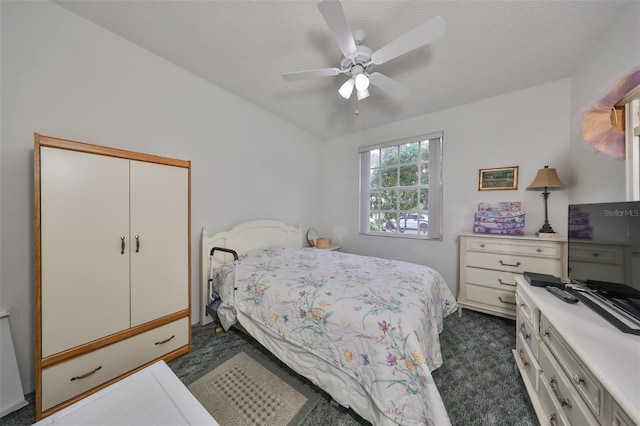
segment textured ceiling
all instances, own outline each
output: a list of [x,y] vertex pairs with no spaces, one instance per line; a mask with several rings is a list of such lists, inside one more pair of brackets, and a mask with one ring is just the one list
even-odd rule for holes
[[346,77],[339,76],[287,82],[282,79],[282,73],[338,66],[341,53],[314,1],[149,1],[62,0],[55,3],[148,50],[192,73],[324,139],[444,109],[570,76],[580,62],[623,9],[628,1],[343,1],[343,7],[352,30],[362,30],[367,34],[363,44],[375,50],[435,16],[441,16],[446,22],[446,35],[431,45],[417,49],[374,69],[409,87],[412,94],[400,103],[375,88],[370,89],[371,96],[359,103],[359,116],[354,115],[356,100],[344,101],[336,92]]

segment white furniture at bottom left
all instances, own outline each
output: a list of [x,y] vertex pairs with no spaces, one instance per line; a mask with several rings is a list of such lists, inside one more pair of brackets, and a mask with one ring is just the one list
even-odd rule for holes
[[185,386],[164,361],[159,361],[69,406],[34,424],[38,426],[49,425],[85,425],[99,424],[136,425],[146,424],[163,425],[219,425],[216,421]]

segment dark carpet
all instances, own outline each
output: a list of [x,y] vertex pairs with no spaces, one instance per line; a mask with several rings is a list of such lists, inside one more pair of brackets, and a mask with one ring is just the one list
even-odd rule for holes
[[[433,375],[453,425],[537,425],[538,421],[521,379],[516,373],[511,349],[515,348],[515,321],[465,310],[461,318],[455,313],[446,318],[441,340],[444,363]],[[252,348],[262,352],[294,379],[299,380],[302,386],[310,386],[320,398],[319,402],[303,422],[302,425],[364,425],[369,424],[350,410],[330,405],[330,396],[290,370],[252,339],[238,331],[216,334],[213,325],[204,326],[194,325],[192,329],[192,352],[168,364],[185,384],[189,384],[204,372],[209,370],[215,361],[245,348]],[[29,405],[0,419],[2,425],[28,425],[34,423],[34,393],[26,395]]]

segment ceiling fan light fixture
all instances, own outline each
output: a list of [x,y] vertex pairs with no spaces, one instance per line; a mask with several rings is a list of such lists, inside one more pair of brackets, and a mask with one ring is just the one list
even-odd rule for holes
[[446,26],[445,21],[440,17],[435,17],[383,46],[375,51],[364,45],[365,34],[361,31],[352,31],[340,0],[321,0],[318,6],[320,12],[331,32],[342,54],[338,67],[323,68],[282,74],[285,81],[291,81],[309,78],[335,76],[342,74],[346,75],[349,79],[341,85],[338,91],[343,98],[349,100],[356,88],[358,101],[369,97],[368,87],[371,85],[400,101],[410,95],[410,91],[407,87],[392,79],[378,72],[369,73],[368,68],[372,65],[380,65],[428,44],[442,37]]
[[358,101],[360,101],[370,96],[368,89],[363,89],[365,90],[357,90],[357,97]]
[[368,89],[369,85],[370,82],[368,77],[363,73],[360,73],[355,76],[355,86],[358,91],[365,91]]
[[341,96],[346,99],[349,99],[353,91],[355,82],[352,78],[350,78],[346,81],[345,81],[338,91]]

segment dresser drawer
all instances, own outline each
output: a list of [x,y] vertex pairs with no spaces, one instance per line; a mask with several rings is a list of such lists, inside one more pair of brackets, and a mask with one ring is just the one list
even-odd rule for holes
[[517,336],[522,336],[525,342],[532,352],[535,358],[537,359],[538,355],[540,340],[537,332],[535,332],[533,326],[522,316],[521,310],[517,310],[516,315],[516,326]]
[[634,422],[630,418],[614,400],[612,403],[612,426],[636,426]]
[[56,405],[92,389],[140,366],[163,356],[168,353],[188,344],[189,340],[189,318],[185,317],[176,321],[69,360],[42,370],[42,411],[48,410]]
[[526,271],[562,276],[562,262],[559,260],[540,257],[535,257],[525,256],[503,253],[495,253],[467,252],[467,266],[470,267],[484,268],[520,274]]
[[[539,399],[545,415],[545,419],[540,419],[541,424],[552,426],[571,426],[571,424],[566,417],[551,388],[548,380],[544,373],[542,373],[539,382]],[[579,426],[583,425],[575,425]]]
[[624,250],[622,246],[618,245],[593,244],[585,243],[576,243],[572,241],[571,254],[571,260],[575,260],[591,262],[615,264],[622,264],[624,260]]
[[603,244],[593,243],[572,243],[570,263],[572,277],[578,279],[589,279],[613,282],[625,282],[630,280],[630,264],[629,253],[630,247],[626,245]]
[[499,289],[515,290],[516,285],[513,273],[493,270],[489,269],[483,269],[475,267],[466,267],[466,283]]
[[481,303],[506,310],[515,314],[515,291],[510,289],[501,290],[468,284],[466,285],[466,298],[468,301]]
[[560,408],[568,420],[573,425],[595,425],[599,424],[575,389],[571,382],[546,346],[547,345],[540,346],[539,358],[540,366],[542,370],[541,381],[544,385],[546,389],[551,391],[550,396],[554,401],[556,408]]
[[502,239],[498,240],[491,239],[469,238],[467,241],[467,250],[472,251],[488,253],[504,253],[514,255],[520,255],[556,259],[560,260],[562,256],[561,246],[555,242],[543,241],[520,240],[514,239]]
[[525,293],[521,291],[516,291],[516,302],[519,307],[520,308],[518,312],[522,319],[522,320],[527,322],[531,331],[537,333],[539,329],[538,327],[539,323],[538,319],[539,317],[539,312],[536,308],[534,303],[527,297]]
[[522,362],[529,380],[534,387],[534,388],[537,393],[539,387],[538,383],[541,371],[540,367],[535,356],[529,346],[528,342],[523,334],[519,333],[516,340],[516,351]]
[[542,314],[540,322],[540,332],[542,339],[547,345],[549,349],[555,356],[558,363],[574,384],[575,388],[584,399],[589,408],[595,415],[599,417],[603,415],[602,408],[602,402],[604,398],[605,392],[603,387],[588,370],[582,366],[582,362],[567,345],[557,332],[549,323],[547,319]]

